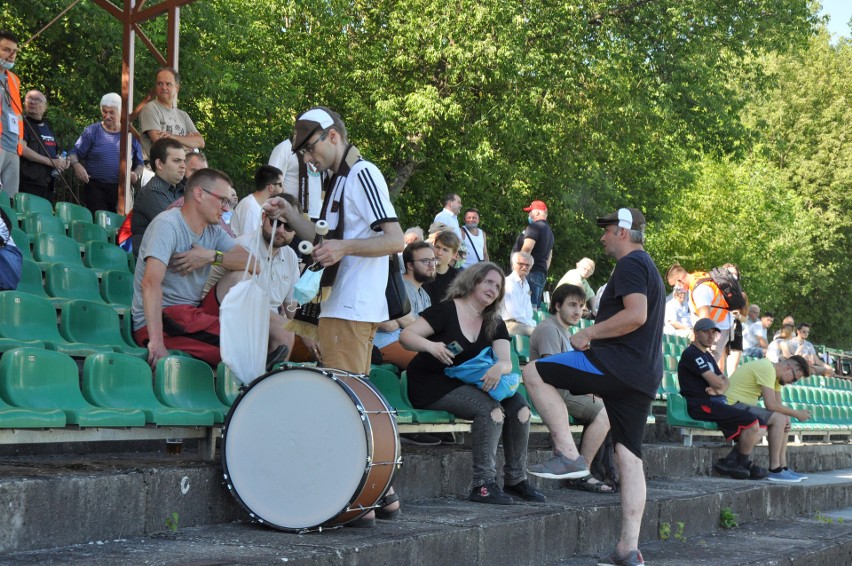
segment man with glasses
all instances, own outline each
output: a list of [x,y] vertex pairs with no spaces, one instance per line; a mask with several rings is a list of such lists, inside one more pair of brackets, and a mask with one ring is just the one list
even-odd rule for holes
[[155,176],[137,193],[133,208],[131,220],[132,245],[133,253],[138,255],[142,239],[148,227],[157,215],[164,211],[175,201],[184,195],[184,187],[181,183],[184,177],[186,167],[184,146],[178,141],[168,137],[159,140],[150,146],[150,157]]
[[20,94],[20,78],[10,71],[14,66],[18,50],[18,38],[13,34],[4,30],[0,30],[0,186],[8,195],[13,195],[19,191],[20,156],[23,152],[23,135],[24,131],[23,116],[23,110]]
[[148,361],[154,368],[159,359],[169,354],[168,349],[179,349],[207,362],[214,367],[221,361],[219,346],[219,308],[215,292],[210,292],[202,302],[202,292],[213,265],[220,265],[228,270],[241,271],[246,268],[249,253],[217,224],[223,213],[230,209],[231,179],[224,173],[214,169],[201,169],[190,178],[183,207],[169,209],[154,218],[141,241],[134,277],[134,290],[132,306],[133,335],[138,345],[149,348]]
[[384,322],[380,324],[373,343],[381,351],[383,362],[394,364],[403,370],[407,369],[409,363],[418,353],[403,348],[399,343],[399,337],[402,329],[409,325],[419,316],[422,311],[431,306],[431,299],[422,287],[426,283],[435,280],[437,262],[432,246],[427,242],[421,241],[408,245],[403,251],[402,256],[405,269],[403,280],[411,307],[410,313],[398,319]]
[[[795,472],[787,467],[786,453],[791,417],[805,423],[811,416],[807,410],[795,410],[784,406],[781,401],[781,387],[793,383],[810,374],[808,362],[801,356],[795,355],[788,359],[775,363],[765,358],[749,362],[740,366],[729,378],[729,386],[725,392],[728,404],[735,408],[748,411],[752,415],[766,423],[768,430],[769,458],[769,473],[767,478],[771,481],[793,483],[798,482],[808,477]],[[756,404],[762,396],[765,407],[760,407]]]
[[49,122],[44,117],[47,107],[47,101],[45,95],[36,89],[27,93],[25,97],[26,125],[24,133],[25,146],[21,157],[19,191],[30,193],[46,199],[51,199],[53,192],[54,172],[62,173],[68,166],[68,159],[57,158],[57,142]]
[[766,433],[766,421],[745,409],[729,405],[724,394],[729,386],[729,380],[720,370],[709,349],[713,345],[720,330],[715,322],[708,318],[701,318],[693,327],[695,337],[691,345],[685,349],[678,364],[678,378],[681,394],[685,399],[689,416],[696,420],[716,423],[726,439],[736,443],[730,453],[712,466],[719,473],[737,479],[764,479],[768,470],[754,465],[751,455],[754,447]]
[[792,354],[800,355],[805,358],[812,367],[814,373],[819,373],[826,376],[835,376],[835,369],[818,357],[813,343],[807,340],[810,334],[811,328],[810,324],[806,322],[800,322],[796,327],[796,336],[789,341],[789,349]]
[[501,315],[510,334],[528,336],[532,334],[536,324],[533,315],[530,285],[527,278],[534,264],[533,256],[526,252],[516,252],[511,255],[512,271],[505,279],[505,293],[501,309]]
[[261,221],[262,205],[268,200],[283,193],[283,174],[281,170],[271,165],[261,165],[255,173],[255,191],[241,200],[234,209],[230,224],[231,229],[236,236],[256,231],[260,227]]

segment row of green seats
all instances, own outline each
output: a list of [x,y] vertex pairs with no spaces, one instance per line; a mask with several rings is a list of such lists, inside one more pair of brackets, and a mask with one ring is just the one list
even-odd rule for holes
[[88,268],[60,263],[50,264],[44,274],[35,262],[23,259],[22,277],[16,290],[30,294],[50,301],[55,307],[60,308],[70,300],[79,299],[108,304],[120,312],[131,307],[133,292],[133,275],[125,270],[113,270],[100,272],[100,281],[97,272]]

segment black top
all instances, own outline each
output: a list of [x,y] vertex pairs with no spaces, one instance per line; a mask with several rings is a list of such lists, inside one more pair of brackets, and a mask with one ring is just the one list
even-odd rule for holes
[[[486,347],[493,345],[494,340],[501,339],[509,340],[509,334],[504,322],[499,320],[492,337],[487,336],[483,328],[475,342],[471,343],[463,334],[460,327],[455,302],[451,300],[431,306],[420,314],[436,332],[427,339],[448,344],[456,340],[464,350],[453,358],[453,365],[455,366],[475,357]],[[408,392],[410,401],[415,408],[425,408],[464,383],[460,380],[448,377],[444,373],[444,365],[429,353],[421,352],[414,357],[407,368],[408,376]]]
[[[40,155],[48,157],[52,159],[57,157],[57,143],[48,121],[44,120],[38,121],[28,116],[24,118],[30,126],[24,128],[24,141],[29,149]],[[35,187],[43,189],[47,189],[52,179],[53,167],[24,158],[20,158],[20,185],[24,188]],[[39,143],[39,137],[44,147]]]
[[437,274],[434,281],[422,284],[422,287],[429,296],[432,304],[436,305],[444,300],[447,290],[452,282],[461,271],[453,267],[449,267],[447,272],[443,274]]
[[546,220],[539,220],[529,224],[524,231],[518,237],[512,251],[516,252],[521,250],[525,239],[528,238],[535,240],[535,244],[531,253],[535,263],[529,272],[538,272],[547,273],[547,261],[554,244],[554,235]]
[[644,294],[647,299],[647,315],[645,323],[635,330],[625,335],[612,338],[593,340],[588,355],[609,373],[632,388],[654,397],[663,376],[663,368],[661,347],[664,319],[665,293],[662,280],[650,256],[643,250],[636,250],[619,259],[602,295],[596,323],[605,321],[624,309],[623,297],[636,293]]
[[712,355],[708,352],[703,352],[692,343],[683,353],[678,364],[678,379],[681,393],[684,397],[704,400],[712,398],[705,392],[709,384],[701,375],[708,371],[712,371],[717,375],[721,373]]

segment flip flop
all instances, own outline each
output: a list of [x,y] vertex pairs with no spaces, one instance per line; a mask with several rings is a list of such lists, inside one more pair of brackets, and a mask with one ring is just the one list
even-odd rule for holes
[[[569,480],[566,486],[570,489],[595,493],[607,493],[605,494],[615,493],[613,487],[606,483],[598,480],[591,474],[581,478]],[[595,483],[591,483],[593,479]]]

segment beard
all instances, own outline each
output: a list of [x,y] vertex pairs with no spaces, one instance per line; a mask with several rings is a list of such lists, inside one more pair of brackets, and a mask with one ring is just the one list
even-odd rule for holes
[[413,277],[417,282],[421,284],[434,281],[436,277],[436,271],[431,274],[421,273],[417,271],[413,271]]

